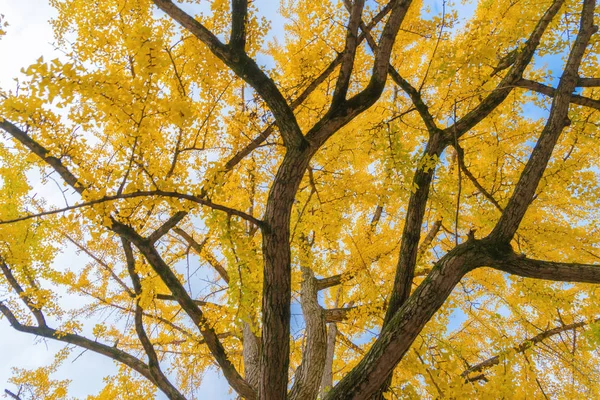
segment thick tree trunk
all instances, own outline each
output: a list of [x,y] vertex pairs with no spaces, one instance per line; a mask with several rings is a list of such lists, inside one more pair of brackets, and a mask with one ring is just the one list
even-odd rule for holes
[[290,234],[290,216],[297,189],[307,168],[311,153],[307,150],[288,149],[271,188],[265,211],[262,248],[264,263],[263,303],[262,310],[263,325],[259,393],[260,399],[271,400],[282,400],[287,396],[290,339],[291,269]]

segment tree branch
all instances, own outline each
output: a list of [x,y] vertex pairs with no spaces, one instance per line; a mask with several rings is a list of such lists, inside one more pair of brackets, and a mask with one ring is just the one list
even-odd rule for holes
[[[120,199],[150,196],[160,196],[169,197],[187,200],[233,215],[243,218],[256,225],[262,227],[263,223],[256,218],[241,211],[217,204],[201,196],[180,193],[169,191],[156,190],[154,191],[139,191],[124,194],[120,193],[72,206],[22,217],[6,221],[0,221],[0,225],[58,213],[82,207]],[[63,180],[82,196],[85,189],[79,182],[77,178],[66,168],[58,158],[48,155],[49,151],[35,141],[25,132],[7,120],[0,118],[0,128],[4,130],[24,145],[32,152],[53,168],[63,179]]]
[[83,184],[79,182],[77,178],[66,168],[58,158],[49,155],[49,151],[35,141],[25,132],[12,123],[0,116],[0,128],[5,131],[53,168],[63,179],[66,182],[77,191],[82,194],[84,188]]
[[9,396],[16,400],[22,400],[18,393],[16,394],[7,389],[5,389],[5,393]]
[[577,85],[578,77],[578,71],[583,55],[591,37],[598,29],[593,23],[595,0],[584,0],[581,17],[580,28],[570,53],[553,100],[548,120],[535,147],[532,152],[509,201],[497,224],[490,235],[493,240],[504,242],[509,242],[516,232],[520,223],[533,199],[539,182],[545,170],[553,150],[564,127],[570,124],[568,113],[571,95]]
[[[198,255],[198,256],[203,257],[202,253],[204,245],[206,242],[206,240],[199,244],[194,238],[181,228],[175,227],[174,231],[186,240],[186,241]],[[215,269],[221,278],[228,284],[230,279],[227,271],[217,260],[212,257],[207,257],[207,260],[211,266]]]
[[19,296],[22,302],[23,302],[33,315],[37,322],[39,327],[46,327],[47,325],[45,318],[41,310],[29,296],[25,292],[12,273],[10,269],[4,261],[0,259],[0,269],[3,273],[6,279],[11,286]]
[[230,215],[237,216],[248,221],[257,226],[261,227],[265,226],[262,221],[242,211],[231,208],[223,205],[217,204],[200,196],[175,192],[158,190],[150,190],[146,191],[139,191],[105,196],[101,198],[54,210],[50,210],[34,214],[25,215],[11,220],[0,221],[0,225],[22,221],[49,215],[59,214],[64,212],[94,205],[117,200],[134,198],[155,196],[175,198],[189,201],[206,206],[215,210],[222,211]]
[[[545,95],[553,98],[556,94],[557,89],[551,87],[538,82],[533,81],[526,79],[521,79],[515,83],[515,86],[531,90]],[[570,99],[571,103],[592,108],[600,110],[600,100],[597,100],[575,94],[571,94]]]
[[413,0],[392,0],[390,15],[384,27],[378,43],[378,50],[375,55],[371,77],[366,87],[360,92],[351,98],[345,101],[335,108],[331,108],[323,118],[315,124],[306,135],[306,139],[310,142],[312,146],[318,148],[332,135],[362,112],[372,106],[379,98],[385,86],[391,52],[396,35],[412,1]]
[[302,267],[302,272],[303,280],[301,288],[301,305],[306,325],[305,332],[305,342],[302,354],[302,361],[295,374],[295,380],[288,397],[291,400],[296,400],[313,399],[317,397],[325,365],[327,338],[325,321],[322,308],[318,303],[317,294],[316,282],[312,272],[309,267]]
[[327,400],[365,399],[376,393],[387,380],[393,369],[402,358],[426,323],[442,305],[458,282],[469,270],[485,265],[488,258],[485,252],[481,251],[479,241],[471,240],[457,246],[438,261],[429,275],[410,297],[398,310],[383,328],[377,340],[355,368],[342,379],[326,396]]
[[[354,276],[354,272],[346,272],[346,273],[334,275],[326,278],[321,278],[316,280],[317,290],[322,290],[339,285],[343,282],[351,280]],[[421,243],[418,248],[418,254],[421,255],[428,249],[438,232],[441,227],[442,223],[441,219],[434,222],[426,236]],[[432,269],[428,269],[427,272],[428,272]]]
[[527,66],[531,61],[535,51],[539,44],[542,36],[552,20],[559,11],[565,0],[555,0],[547,10],[537,24],[522,50],[518,54],[513,65],[508,72],[491,93],[477,106],[460,119],[444,130],[446,136],[451,139],[458,138],[467,132],[480,122],[505,100],[514,87],[514,83],[520,79]]
[[471,172],[467,168],[464,161],[464,151],[457,141],[454,145],[457,155],[459,167],[465,174],[467,177],[480,192],[501,212],[503,212],[503,209],[493,196],[482,186]]
[[257,397],[255,391],[239,374],[227,356],[223,347],[214,330],[209,324],[201,310],[187,292],[175,274],[162,258],[155,247],[129,227],[113,219],[113,223],[112,230],[135,245],[171,292],[182,308],[190,317],[197,327],[204,338],[209,349],[221,368],[225,377],[234,390],[243,396],[249,399],[254,399]]
[[348,348],[352,350],[358,354],[363,355],[365,354],[365,351],[360,347],[353,342],[346,336],[342,333],[338,332],[339,338],[340,336],[340,341]]
[[87,248],[78,242],[66,233],[62,232],[60,233],[70,242],[76,246],[79,250],[83,252],[95,261],[107,271],[110,275],[121,287],[124,291],[128,293],[130,297],[135,297],[135,294],[131,290],[125,283],[113,270],[106,262],[95,255]]
[[[521,353],[546,339],[564,332],[580,328],[589,324],[588,322],[582,321],[583,322],[574,323],[557,327],[544,331],[533,337],[524,341],[512,349],[517,353]],[[479,372],[499,364],[500,360],[500,356],[497,355],[470,367],[461,373],[461,377],[467,378],[472,373]],[[469,381],[473,378],[477,378],[478,381],[482,379],[486,376],[482,374],[475,377],[470,378]],[[592,322],[598,322],[600,319],[597,319]]]
[[418,257],[422,256],[428,250],[439,231],[442,225],[442,219],[440,218],[434,222],[429,231],[419,246],[417,251]]
[[242,328],[242,337],[243,345],[242,354],[244,362],[244,376],[247,382],[256,390],[258,390],[260,379],[260,340],[253,332],[249,323],[244,321]]
[[342,280],[348,280],[343,276],[346,274],[339,274],[329,277],[325,278],[317,279],[316,286],[317,284],[317,290],[322,290],[338,285],[342,283]]
[[580,87],[596,87],[600,86],[600,78],[581,78],[581,76],[578,80],[577,86]]
[[165,393],[171,399],[185,400],[185,398],[171,383],[162,372],[156,352],[148,336],[145,331],[143,324],[143,311],[140,305],[140,297],[142,294],[142,288],[140,280],[135,268],[135,261],[131,245],[126,239],[122,238],[122,243],[126,258],[127,269],[133,284],[134,291],[136,295],[135,303],[134,322],[136,332],[144,350],[148,358],[148,364],[149,372],[152,376],[157,384]]
[[[112,222],[111,230],[135,245],[140,251],[176,298],[182,307],[198,327],[206,342],[209,349],[217,361],[232,388],[240,394],[250,400],[257,399],[256,393],[239,374],[227,356],[223,347],[213,329],[208,324],[202,312],[187,293],[175,274],[159,255],[155,248],[131,228],[111,218]],[[80,194],[84,192],[85,188],[79,184],[77,179],[62,163],[59,159],[49,156],[47,150],[34,141],[23,131],[4,119],[0,124],[0,128],[5,130],[28,148],[35,154],[55,169],[64,180]],[[20,325],[15,318],[13,326],[18,330],[52,336],[55,331],[48,328],[37,328]],[[142,363],[145,368],[144,373],[148,379],[152,380],[146,365]],[[3,309],[11,313],[6,307],[2,305]],[[74,345],[81,341],[74,339]]]
[[324,309],[323,311],[325,319],[325,322],[329,323],[336,322],[342,322],[348,318],[348,313],[352,310],[358,308],[358,306],[353,306],[351,307],[344,307],[340,308]]
[[[310,94],[331,75],[340,64],[342,60],[342,54],[339,54],[321,73],[318,77],[309,84],[296,99],[291,102],[290,106],[293,111],[306,100]],[[224,168],[225,171],[230,171],[250,153],[257,148],[273,133],[275,124],[271,124],[262,132],[248,144],[227,161]],[[391,10],[391,3],[388,3],[372,20],[367,26],[369,28],[380,22],[383,18]],[[365,37],[363,32],[358,38],[359,44]]]
[[493,261],[489,266],[492,268],[523,277],[547,280],[569,282],[594,283],[600,283],[600,265],[593,264],[568,263],[538,260],[523,257],[514,253],[510,253],[501,257],[493,257]]
[[335,109],[345,101],[348,90],[358,43],[358,31],[359,25],[362,21],[362,16],[365,0],[354,0],[352,4],[345,1],[346,6],[350,14],[347,30],[345,47],[341,56],[341,63],[340,70],[332,98],[331,103],[331,108]]
[[[431,114],[427,106],[424,102],[420,94],[409,82],[404,79],[392,65],[392,64],[388,62],[388,72],[394,82],[408,94],[416,109],[419,113],[426,126],[427,130],[431,133],[439,130],[432,115]],[[366,38],[369,46],[373,52],[378,52],[378,45],[370,32],[370,28],[361,20],[360,25],[363,34]],[[345,0],[344,3],[347,9],[350,10],[350,4],[349,0]]]
[[45,326],[41,327],[22,325],[7,307],[0,301],[0,311],[7,319],[13,328],[18,331],[56,340],[78,346],[83,348],[108,357],[114,360],[122,363],[139,373],[153,383],[158,384],[150,373],[148,366],[138,359],[125,352],[114,347],[105,345],[98,342],[90,340],[80,335],[62,332]]
[[[413,185],[416,189],[411,193],[405,219],[394,283],[387,310],[384,325],[389,321],[400,307],[406,300],[410,294],[418,253],[418,249],[427,201],[431,184],[435,170],[435,166],[429,168],[418,164],[413,180]],[[423,161],[437,160],[447,145],[442,139],[442,134],[437,131],[431,134],[422,157]]]
[[149,244],[153,244],[166,234],[178,224],[188,213],[183,211],[178,211],[148,237]]
[[[163,294],[156,294],[156,299],[170,301],[179,301],[173,295]],[[193,302],[199,306],[203,306],[208,305],[218,307],[222,307],[222,306],[216,303],[209,302],[201,300],[195,299],[194,298]]]
[[336,340],[338,332],[337,327],[335,323],[328,323],[327,326],[327,338],[326,351],[325,364],[322,377],[320,387],[321,385],[320,394],[321,398],[324,398],[326,393],[332,388],[333,384],[333,362],[335,354],[335,350]]
[[[238,76],[252,86],[265,101],[273,113],[286,147],[300,147],[305,141],[292,110],[272,79],[265,74],[254,60],[245,53],[240,51],[238,47],[234,52],[232,47],[224,44],[210,31],[193,17],[185,12],[170,0],[153,0],[154,4],[206,45],[212,53],[222,61]],[[237,29],[236,35],[241,34],[239,19],[235,17]],[[240,2],[243,0],[234,0],[234,4]],[[240,45],[239,41],[232,44]]]

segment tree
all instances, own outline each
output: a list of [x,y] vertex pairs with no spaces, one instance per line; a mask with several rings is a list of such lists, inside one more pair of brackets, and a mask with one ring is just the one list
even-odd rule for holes
[[[259,15],[261,4],[244,0],[180,3],[169,0],[115,0],[95,2],[68,0],[54,3],[59,15],[53,22],[61,57],[29,66],[16,89],[1,91],[2,167],[0,258],[3,318],[16,330],[68,344],[52,366],[35,371],[17,370],[13,383],[41,387],[55,399],[67,395],[67,383],[49,378],[74,347],[111,357],[123,367],[96,398],[119,398],[127,385],[131,398],[147,398],[158,389],[171,399],[194,398],[203,372],[215,365],[236,393],[246,399],[343,399],[437,397],[598,398],[598,304],[595,300],[599,282],[598,181],[598,42],[595,0],[481,1],[468,21],[461,20],[462,7],[443,1],[440,12],[432,12],[421,2],[408,0],[319,2],[299,0],[280,4],[286,37],[268,37],[269,22]],[[59,207],[31,190],[36,170],[44,180],[58,181],[65,204]],[[81,265],[63,266],[52,261],[67,246],[86,256]],[[76,307],[59,299],[65,290],[86,300]],[[197,278],[199,267],[212,269],[211,282]],[[100,311],[115,310],[122,318],[105,318]]]

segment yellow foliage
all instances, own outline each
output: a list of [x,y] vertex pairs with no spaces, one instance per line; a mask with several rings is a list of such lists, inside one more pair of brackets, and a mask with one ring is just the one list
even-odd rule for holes
[[[510,81],[510,94],[465,132],[446,131],[444,150],[428,152],[428,139],[472,113],[489,96],[501,91],[508,69],[495,72],[503,57],[524,52],[531,35],[551,0],[443,2],[443,10],[431,10],[440,2],[414,1],[408,9],[392,48],[389,69],[406,79],[404,89],[390,77],[374,105],[338,124],[354,111],[331,108],[341,68],[337,63],[322,79],[318,78],[345,50],[349,14],[343,1],[281,0],[282,32],[270,32],[272,24],[260,11],[265,2],[248,2],[245,52],[265,74],[259,86],[248,83],[254,63],[229,50],[232,14],[230,1],[51,0],[58,14],[52,23],[62,55],[50,60],[41,57],[23,68],[19,88],[0,88],[0,148],[0,262],[8,267],[0,279],[1,302],[21,324],[40,327],[40,312],[55,330],[54,337],[67,342],[69,335],[86,336],[112,358],[111,348],[153,364],[139,325],[156,351],[162,371],[185,396],[196,399],[204,373],[216,365],[207,331],[215,334],[234,369],[249,371],[243,352],[253,334],[261,340],[269,262],[284,261],[291,297],[290,377],[300,367],[307,340],[305,318],[301,316],[302,267],[309,267],[318,279],[340,276],[336,285],[319,291],[318,300],[324,309],[348,308],[337,324],[338,333],[332,369],[334,385],[356,367],[380,336],[394,286],[402,239],[423,244],[411,261],[416,273],[408,286],[414,289],[435,278],[430,270],[457,245],[489,236],[507,206],[548,118],[550,100],[524,88],[521,80]],[[388,398],[600,398],[597,334],[582,334],[600,314],[597,285],[528,279],[482,267],[468,273],[418,335],[394,371]],[[570,104],[569,117],[510,247],[524,258],[595,264],[600,259],[598,88],[592,85],[576,92],[592,101],[592,107]],[[557,86],[544,57],[565,57],[579,29],[580,1],[567,0],[549,26],[523,74],[525,78]],[[318,140],[309,135],[330,123],[336,131],[304,164],[289,202],[289,219],[269,227],[265,218],[288,210],[276,201],[286,196],[273,188],[291,154],[309,152]],[[67,356],[63,350],[51,366],[30,370],[16,368],[11,382],[35,399],[66,399],[69,381],[50,378]],[[120,364],[120,369],[91,400],[153,398],[159,382]],[[342,108],[369,86],[377,51],[361,35]],[[202,42],[181,25],[154,4],[177,4],[192,14],[218,44]],[[594,35],[577,74],[597,78],[600,40]],[[291,115],[305,142],[291,149],[280,113]],[[420,227],[406,233],[408,211],[425,188]],[[370,21],[388,2],[369,0],[361,17]],[[541,332],[582,322],[586,323],[532,343]],[[268,86],[286,106],[278,110],[262,88]],[[270,258],[265,249],[274,242],[289,250]],[[494,364],[476,371],[468,369],[495,356]],[[203,315],[195,318],[184,308],[197,304]],[[35,145],[9,131],[9,121]],[[385,18],[370,32],[379,39]],[[4,16],[0,14],[0,39],[6,34]],[[122,238],[132,243],[132,261]],[[432,183],[419,179],[420,174],[430,174]],[[13,323],[6,312],[1,323]],[[435,128],[422,116],[429,113]]]

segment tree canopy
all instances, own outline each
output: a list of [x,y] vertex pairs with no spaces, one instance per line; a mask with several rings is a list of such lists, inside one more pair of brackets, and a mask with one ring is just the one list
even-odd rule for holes
[[[275,30],[262,12],[268,1],[52,0],[57,57],[25,66],[15,86],[0,88],[0,312],[4,323],[21,332],[66,343],[52,365],[32,370],[16,368],[9,394],[18,398],[68,398],[68,382],[52,375],[75,349],[87,349],[115,360],[120,369],[92,399],[150,398],[160,391],[170,399],[202,398],[198,391],[205,371],[216,367],[238,397],[249,399],[486,398],[600,398],[600,312],[599,149],[600,99],[598,11],[594,0],[486,0],[469,2],[401,0],[281,1]],[[54,261],[67,248],[79,252],[68,266]],[[37,192],[35,181],[58,183]],[[0,37],[13,29],[0,20]]]

